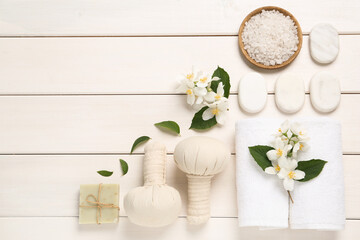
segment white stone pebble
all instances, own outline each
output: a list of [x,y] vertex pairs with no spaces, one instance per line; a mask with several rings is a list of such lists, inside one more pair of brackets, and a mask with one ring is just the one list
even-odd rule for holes
[[339,38],[337,30],[329,24],[319,24],[314,26],[310,34],[310,50],[312,58],[316,61],[323,64],[327,64],[333,62],[336,58],[338,54],[339,50]]
[[290,17],[283,14],[276,10],[267,11],[263,10],[262,12],[250,18],[245,24],[242,34],[242,40],[244,44],[244,48],[252,59],[253,59],[257,62],[267,66],[280,64],[286,61],[296,52],[299,41],[297,34],[297,27],[293,20]]
[[336,76],[328,72],[324,71],[315,74],[311,80],[310,87],[310,96],[311,102],[314,108],[320,112],[327,113],[335,110],[338,106],[340,102],[341,94],[340,83]]
[[282,111],[286,113],[294,113],[300,110],[304,104],[305,96],[305,92],[304,83],[302,79],[298,74],[292,73],[284,73],[277,79],[275,89],[275,98],[278,108]]
[[245,111],[249,113],[257,113],[261,111],[265,107],[267,99],[267,91],[266,82],[263,76],[255,72],[251,72],[242,77],[239,83],[238,95],[238,99],[240,107]]

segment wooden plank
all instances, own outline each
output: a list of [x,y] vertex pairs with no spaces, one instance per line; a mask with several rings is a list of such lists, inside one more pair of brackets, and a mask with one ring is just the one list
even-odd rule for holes
[[[283,70],[262,70],[249,65],[241,56],[238,48],[237,37],[204,37],[138,38],[133,38],[0,38],[0,77],[0,94],[135,94],[171,94],[175,92],[177,82],[176,77],[191,70],[192,64],[212,73],[218,64],[229,72],[231,79],[232,87],[231,92],[236,94],[239,81],[243,75],[251,71],[258,71],[263,74],[268,84],[268,92],[273,92],[276,79],[282,74]],[[304,37],[303,49],[297,59],[285,70],[296,72],[302,75],[307,90],[312,76],[319,71],[329,71],[338,75],[343,93],[360,93],[360,69],[357,65],[360,54],[360,35],[355,35],[340,36],[341,50],[337,59],[334,63],[327,65],[316,64],[311,58],[308,48],[308,37]]]
[[[6,154],[23,153],[129,153],[134,140],[140,136],[147,135],[155,139],[165,142],[169,151],[172,152],[177,142],[185,137],[195,135],[205,135],[212,136],[224,141],[234,151],[234,128],[236,120],[251,117],[289,118],[319,116],[327,116],[340,120],[342,124],[343,142],[343,153],[360,153],[360,139],[356,136],[360,135],[360,108],[354,106],[360,99],[360,94],[342,95],[340,107],[334,112],[329,114],[321,114],[312,109],[308,95],[303,110],[290,116],[282,113],[276,107],[273,95],[268,96],[267,106],[262,112],[256,115],[249,115],[242,112],[237,104],[237,96],[230,96],[230,109],[226,125],[222,127],[215,127],[209,131],[199,132],[188,129],[190,125],[194,112],[186,103],[186,96],[181,95],[177,96],[159,95],[135,96],[35,96],[0,97],[0,153]],[[180,124],[182,131],[182,138],[167,134],[154,127],[153,124],[165,120],[174,120]],[[143,152],[142,147],[136,152]]]
[[237,219],[231,218],[211,218],[205,225],[197,226],[191,226],[187,224],[186,219],[182,218],[178,219],[174,224],[167,227],[159,228],[143,228],[130,223],[127,218],[121,218],[119,223],[115,225],[78,225],[76,217],[69,218],[0,218],[0,231],[2,234],[2,240],[25,239],[45,239],[50,237],[54,240],[70,239],[87,240],[96,240],[101,239],[116,240],[120,239],[133,240],[158,239],[156,240],[179,239],[203,239],[212,240],[225,239],[232,240],[243,239],[286,240],[290,239],[295,240],[311,239],[322,240],[348,240],[359,239],[360,235],[360,220],[347,220],[345,230],[337,232],[327,231],[295,230],[282,230],[260,231],[255,228],[239,228],[237,225]]
[[[143,156],[92,155],[74,156],[62,156],[58,155],[52,156],[37,155],[27,156],[3,156],[0,159],[0,216],[12,217],[27,216],[78,216],[78,205],[79,185],[86,183],[120,183],[120,215],[125,217],[126,213],[123,208],[123,198],[129,190],[143,184],[142,170]],[[212,182],[211,203],[211,212],[213,217],[237,217],[235,178],[235,155],[231,161],[224,172],[216,176]],[[360,155],[345,155],[343,159],[344,163],[346,198],[346,218],[360,218],[360,176],[357,171],[360,167]],[[174,163],[172,156],[168,156],[167,167],[167,183],[179,190],[183,203],[183,209],[180,216],[186,216],[187,188],[187,182],[185,174],[178,170]],[[121,176],[118,158],[125,159],[129,165],[129,171],[127,175]],[[102,169],[114,171],[113,177],[105,178],[95,172]]]
[[[247,14],[256,8],[269,5],[267,0],[255,0],[244,3],[239,1],[225,0],[201,0],[196,2],[189,0],[178,1],[156,0],[150,2],[139,0],[125,0],[121,1],[111,0],[104,2],[86,0],[82,1],[64,0],[54,0],[50,2],[45,0],[30,1],[16,0],[2,0],[0,7],[0,35],[5,36],[69,36],[92,36],[99,35],[103,36],[142,35],[211,35],[236,34],[242,21]],[[340,0],[318,1],[305,0],[301,1],[274,0],[270,3],[275,6],[283,7],[292,13],[299,21],[304,32],[308,33],[315,23],[326,22],[333,24],[341,33],[360,32],[360,28],[358,24],[360,17],[355,10],[360,8],[359,1],[355,0],[339,1]]]

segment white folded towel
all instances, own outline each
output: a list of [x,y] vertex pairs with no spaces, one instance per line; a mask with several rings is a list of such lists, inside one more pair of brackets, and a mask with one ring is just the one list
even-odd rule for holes
[[292,194],[295,204],[290,204],[290,227],[294,229],[343,230],[345,223],[344,186],[344,182],[342,158],[341,126],[338,122],[328,118],[318,118],[311,120],[302,120],[298,121],[307,129],[310,136],[309,144],[310,148],[308,151],[299,154],[299,160],[321,159],[328,162],[319,176],[307,182],[300,182],[296,183],[294,190]]
[[281,120],[269,119],[247,119],[236,122],[236,175],[238,207],[238,216],[239,226],[245,227],[250,226],[257,226],[261,228],[288,228],[288,197],[286,191],[283,189],[282,182],[274,176],[268,175],[259,167],[250,154],[248,147],[258,145],[269,145],[272,141],[274,132],[278,129],[281,124]]
[[249,152],[248,147],[256,145],[268,145],[275,139],[272,135],[285,119],[258,119],[239,120],[236,125],[236,147],[237,169],[237,189],[239,222],[239,226],[257,226],[262,229],[277,228],[287,228],[290,221],[290,228],[299,229],[338,230],[343,228],[345,223],[344,196],[341,139],[341,128],[338,122],[328,118],[298,118],[293,120],[302,124],[308,131],[310,149],[304,153],[299,153],[299,160],[308,160],[317,158],[328,161],[320,175],[316,178],[307,182],[296,182],[292,193],[295,203],[291,204],[290,213],[288,196],[283,188],[282,183],[277,177],[266,174],[256,163]]

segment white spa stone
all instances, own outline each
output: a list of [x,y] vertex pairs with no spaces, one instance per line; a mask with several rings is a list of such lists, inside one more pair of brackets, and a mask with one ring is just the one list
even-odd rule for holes
[[336,76],[328,72],[320,72],[315,74],[311,80],[310,87],[310,94],[311,102],[314,108],[319,111],[325,113],[330,112],[336,109],[340,102],[341,94],[340,83]]
[[305,96],[304,82],[298,74],[292,73],[283,73],[277,80],[275,88],[275,100],[277,105],[280,110],[286,113],[294,113],[300,110],[304,104]]
[[267,99],[267,89],[265,80],[261,74],[254,72],[252,72],[245,75],[241,80],[239,84],[238,93],[239,91],[238,97],[238,101],[241,108],[245,111],[249,113],[257,113],[261,111],[265,107]]
[[310,50],[312,58],[316,61],[320,63],[325,64],[333,62],[336,58],[338,54],[339,50],[339,38],[337,30],[333,26],[329,24],[319,24],[314,26],[310,34]]

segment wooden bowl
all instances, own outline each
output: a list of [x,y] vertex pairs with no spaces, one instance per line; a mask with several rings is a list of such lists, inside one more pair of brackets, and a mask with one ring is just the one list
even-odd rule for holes
[[[239,30],[238,37],[239,45],[242,53],[248,61],[257,66],[264,69],[276,69],[281,68],[289,64],[296,58],[300,51],[302,46],[302,42],[303,40],[301,28],[298,22],[293,15],[289,12],[281,8],[273,6],[265,6],[267,7],[262,7],[255,10],[246,16],[241,25]],[[286,61],[281,64],[277,64],[272,66],[267,66],[257,62],[253,59],[252,59],[244,48],[244,44],[242,40],[242,33],[245,26],[245,23],[253,16],[262,12],[262,10],[276,10],[282,13],[286,16],[288,16],[293,20],[297,27],[298,35],[297,33],[299,41],[297,51]]]

